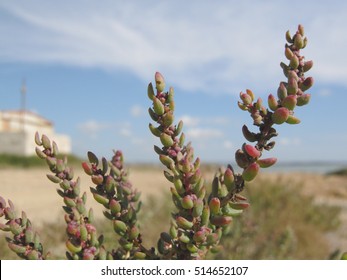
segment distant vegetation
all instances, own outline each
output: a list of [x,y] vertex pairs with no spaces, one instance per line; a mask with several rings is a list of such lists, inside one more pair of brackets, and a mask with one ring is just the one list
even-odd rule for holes
[[[46,166],[46,163],[39,158],[35,155],[31,156],[21,156],[5,154],[0,154],[0,168],[5,168],[12,167],[23,168],[44,167]],[[81,161],[81,159],[74,155],[67,155],[68,160],[71,165],[80,165]]]
[[347,167],[345,168],[334,171],[328,173],[328,175],[336,175],[343,176],[347,176]]
[[234,219],[233,224],[230,231],[222,241],[224,249],[216,257],[220,259],[323,259],[332,258],[333,251],[330,251],[328,243],[325,236],[327,232],[335,231],[340,226],[339,216],[340,208],[324,205],[319,205],[314,202],[312,197],[308,197],[300,194],[300,184],[288,187],[285,182],[274,183],[266,181],[259,181],[245,190],[252,206],[240,216]]

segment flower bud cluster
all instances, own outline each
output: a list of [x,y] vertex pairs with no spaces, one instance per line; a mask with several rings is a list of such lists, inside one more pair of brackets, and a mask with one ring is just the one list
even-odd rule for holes
[[246,125],[243,126],[242,131],[245,138],[250,142],[256,142],[255,146],[250,145],[245,143],[242,148],[236,151],[235,158],[239,167],[244,168],[240,182],[253,180],[256,176],[260,168],[266,168],[271,166],[277,162],[276,158],[260,159],[263,150],[270,150],[274,147],[275,142],[270,140],[277,135],[276,129],[272,126],[275,124],[279,125],[284,123],[293,124],[297,124],[301,122],[294,114],[294,109],[298,106],[307,105],[310,99],[310,94],[304,92],[313,85],[313,77],[306,78],[305,74],[313,65],[313,61],[305,61],[305,57],[300,54],[300,50],[306,47],[307,43],[307,39],[304,35],[304,28],[300,24],[296,33],[292,38],[288,30],[286,34],[285,56],[289,61],[288,65],[281,63],[284,74],[287,78],[287,82],[281,82],[277,92],[277,98],[271,94],[268,97],[268,108],[266,108],[259,97],[256,101],[254,93],[250,90],[240,93],[240,100],[238,104],[241,109],[249,112],[253,120],[253,124],[259,127],[259,133],[251,132]]
[[22,212],[21,217],[18,217],[16,214],[15,208],[12,202],[8,199],[8,207],[5,200],[5,199],[0,196],[0,217],[4,217],[7,222],[4,224],[0,222],[0,230],[6,232],[10,232],[13,236],[13,238],[6,238],[8,243],[8,247],[22,259],[33,260],[42,260],[47,258],[49,254],[43,255],[43,247],[40,241],[40,238],[37,232],[35,232],[32,226],[30,221],[27,217],[25,212]]
[[60,187],[57,191],[59,195],[63,198],[65,215],[65,220],[67,224],[67,231],[68,238],[66,242],[66,248],[69,250],[65,253],[68,259],[83,259],[87,260],[94,259],[105,259],[111,254],[107,252],[102,244],[103,242],[103,236],[98,236],[94,223],[93,212],[91,208],[88,212],[85,205],[87,197],[87,193],[80,194],[80,178],[73,180],[74,174],[72,168],[68,166],[67,158],[62,159],[58,157],[59,153],[57,145],[53,142],[45,135],[40,136],[37,132],[35,136],[35,141],[38,146],[36,150],[37,155],[46,162],[52,174],[47,174],[47,178],[54,183],[59,185]]
[[95,200],[106,208],[104,212],[105,217],[112,221],[114,230],[120,237],[119,241],[120,248],[112,252],[112,259],[143,259],[153,257],[151,252],[145,249],[142,245],[142,240],[137,219],[137,214],[140,209],[141,203],[139,203],[140,193],[133,189],[131,184],[128,180],[128,175],[126,170],[123,165],[123,155],[121,151],[115,151],[111,161],[108,161],[104,158],[100,161],[94,153],[88,152],[89,163],[83,161],[82,166],[86,174],[90,176],[95,186],[90,188]]

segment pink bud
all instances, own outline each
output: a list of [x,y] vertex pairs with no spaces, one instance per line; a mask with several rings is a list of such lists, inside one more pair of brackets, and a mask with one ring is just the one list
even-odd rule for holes
[[287,96],[287,90],[284,84],[282,83],[280,83],[280,85],[278,89],[277,94],[279,99],[282,100]]
[[311,59],[310,61],[306,61],[303,66],[303,71],[306,72],[310,70],[313,66],[313,62]]
[[236,202],[230,202],[229,205],[234,209],[238,210],[242,210],[246,209],[251,205],[248,202],[244,201],[240,201]]
[[231,223],[232,221],[232,217],[228,216],[216,216],[211,219],[211,223],[216,226],[225,226]]
[[293,53],[289,47],[287,46],[285,49],[285,55],[288,60],[291,60],[294,54]]
[[245,93],[241,93],[240,96],[241,100],[242,100],[244,105],[250,105],[252,103],[252,99],[250,95],[249,97],[249,95]]
[[210,200],[209,204],[210,210],[213,215],[217,215],[219,213],[220,207],[220,202],[219,198],[215,197],[214,197]]
[[93,172],[90,166],[87,162],[83,162],[82,165],[82,167],[86,174],[91,176],[92,174],[93,176]]
[[244,151],[250,156],[254,158],[258,158],[260,155],[261,154],[260,151],[253,146],[248,144],[245,144],[243,147]]
[[295,95],[297,93],[298,89],[298,84],[295,78],[290,78],[288,81],[287,89],[287,93],[290,95]]
[[91,180],[92,178],[92,182],[96,185],[102,184],[103,182],[103,176],[99,174],[100,175],[92,175]]
[[299,124],[301,122],[300,119],[292,115],[289,115],[287,121],[286,119],[286,123],[291,124]]
[[177,225],[182,228],[187,230],[192,228],[194,224],[190,221],[184,218],[185,217],[178,216],[176,219]]
[[246,93],[251,97],[252,101],[252,103],[255,98],[254,94],[250,89],[246,89]]
[[261,110],[263,102],[261,98],[258,98],[256,104],[255,102],[255,106],[257,110]]
[[196,242],[200,243],[205,241],[206,239],[206,232],[202,231],[204,230],[199,230],[201,231],[196,232],[193,237],[193,240]]
[[255,162],[251,164],[243,171],[242,176],[245,181],[251,181],[255,178],[258,173],[259,169],[259,165]]
[[194,204],[194,203],[190,195],[186,195],[188,196],[185,196],[182,200],[181,204],[184,209],[188,209],[188,210],[193,208]]
[[304,47],[304,43],[302,35],[300,33],[296,33],[298,34],[295,34],[294,39],[294,44],[297,49],[302,49]]
[[229,168],[227,168],[224,174],[224,184],[228,187],[226,188],[231,188],[233,186],[234,180],[234,176],[233,171]]
[[296,95],[291,95],[287,96],[287,97],[283,99],[281,103],[283,107],[285,107],[289,110],[293,110],[295,107],[297,103],[297,99]]
[[292,69],[297,69],[299,65],[299,60],[297,56],[295,54],[290,60],[290,64],[289,64]]
[[312,87],[312,86],[314,82],[313,78],[312,77],[308,77],[308,79],[307,77],[301,85],[300,83],[300,89],[303,91],[305,91]]
[[307,105],[309,103],[311,95],[309,94],[303,94],[299,96],[298,95],[297,101],[297,105],[300,106]]
[[165,88],[165,82],[164,78],[161,73],[157,72],[156,71],[155,76],[156,88],[158,92],[163,92]]
[[261,168],[265,168],[269,167],[273,165],[277,162],[277,159],[273,157],[271,158],[261,159],[257,161],[257,162]]
[[289,110],[287,108],[283,107],[279,108],[272,114],[272,119],[275,124],[281,124],[285,122],[288,118],[289,114]]
[[268,97],[268,102],[269,108],[273,111],[275,111],[278,107],[278,103],[275,97],[271,94]]

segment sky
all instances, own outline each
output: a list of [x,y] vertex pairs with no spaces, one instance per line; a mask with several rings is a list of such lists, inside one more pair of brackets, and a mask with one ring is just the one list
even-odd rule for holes
[[314,68],[307,74],[314,77],[315,85],[308,91],[312,95],[310,104],[296,109],[295,115],[301,119],[301,124],[275,126],[279,133],[275,147],[268,155],[277,157],[279,162],[334,161],[347,162],[347,131],[346,126],[347,82],[347,3],[339,0],[323,1],[222,1],[152,1],[80,0],[70,1],[0,0],[0,110],[20,109],[20,86],[25,78],[27,89],[27,108],[54,122],[57,133],[71,136],[73,153],[83,158],[90,149],[99,156],[112,157],[112,149],[121,149],[129,162],[158,162],[152,146],[160,142],[149,132],[148,125],[151,120],[147,112],[150,102],[147,97],[147,84],[154,81],[154,73],[159,70],[165,77],[167,86],[175,88],[175,119],[177,123],[182,118],[187,141],[191,141],[197,155],[205,162],[230,162],[234,160],[234,153],[245,141],[241,132],[242,125],[247,124],[251,130],[256,131],[248,113],[240,110],[237,105],[240,92],[250,89],[265,101],[270,93],[276,94],[279,82],[286,80],[279,65],[281,61],[288,63],[284,56],[285,32],[289,29],[293,35],[299,23],[303,25],[308,39],[308,45],[302,52],[306,59],[314,61]]

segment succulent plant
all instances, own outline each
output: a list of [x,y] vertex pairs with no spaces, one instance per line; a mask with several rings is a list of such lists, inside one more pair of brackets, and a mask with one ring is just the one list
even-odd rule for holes
[[[285,55],[289,62],[280,64],[286,79],[278,84],[277,97],[273,94],[268,95],[268,106],[249,89],[240,93],[239,107],[250,114],[257,132],[253,132],[245,125],[241,128],[246,141],[235,153],[235,161],[242,171],[237,174],[231,164],[220,168],[213,177],[211,188],[208,187],[201,170],[199,157],[195,157],[192,143],[186,143],[182,120],[175,123],[175,111],[174,90],[171,86],[166,92],[165,79],[161,73],[155,72],[155,85],[149,84],[147,90],[148,97],[152,103],[148,111],[153,123],[148,124],[150,132],[159,139],[162,146],[154,146],[154,150],[164,167],[164,176],[172,184],[170,190],[175,209],[169,222],[167,232],[160,233],[156,246],[147,249],[143,245],[141,231],[138,220],[138,213],[141,209],[140,193],[132,187],[121,151],[115,151],[111,159],[99,158],[92,152],[88,152],[88,161],[82,163],[82,168],[90,178],[93,185],[90,189],[93,198],[104,207],[104,216],[112,223],[118,245],[114,248],[105,248],[103,244],[103,236],[98,234],[94,222],[92,209],[86,210],[87,193],[80,193],[80,178],[74,179],[73,169],[69,166],[66,158],[59,156],[58,146],[45,135],[35,134],[36,150],[37,156],[46,162],[50,172],[46,177],[59,187],[57,191],[62,198],[66,227],[66,258],[71,259],[204,259],[208,252],[216,252],[221,249],[220,241],[224,233],[228,231],[234,216],[239,215],[251,205],[241,193],[246,186],[247,182],[251,181],[257,176],[261,169],[270,167],[278,161],[275,157],[262,158],[263,152],[273,149],[275,145],[273,138],[277,136],[275,125],[300,123],[299,118],[293,114],[295,108],[309,104],[310,94],[305,92],[313,86],[313,77],[305,77],[306,72],[312,68],[314,62],[305,60],[300,52],[307,44],[303,26],[299,25],[294,37],[286,33]],[[13,238],[7,238],[9,248],[23,259],[46,259],[48,254],[44,255],[38,234],[34,231],[30,221],[23,211],[21,217],[17,217],[13,203],[0,197],[0,217],[4,217],[6,224],[0,224],[0,230],[11,232]]]

